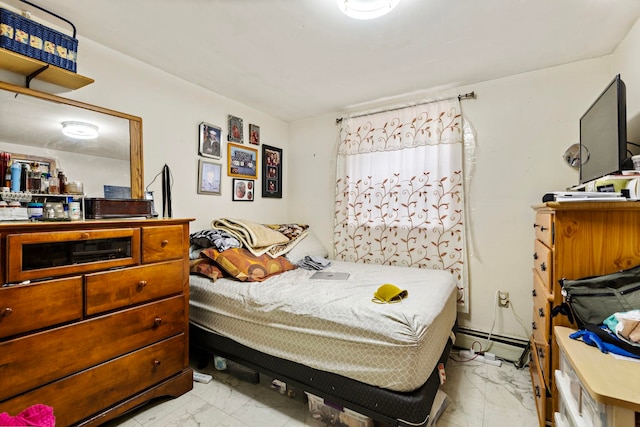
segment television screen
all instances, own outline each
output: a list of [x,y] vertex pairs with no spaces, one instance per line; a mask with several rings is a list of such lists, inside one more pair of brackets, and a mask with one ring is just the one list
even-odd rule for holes
[[626,87],[618,74],[580,119],[580,140],[581,156],[586,158],[581,158],[580,175],[580,184],[620,171],[627,157]]

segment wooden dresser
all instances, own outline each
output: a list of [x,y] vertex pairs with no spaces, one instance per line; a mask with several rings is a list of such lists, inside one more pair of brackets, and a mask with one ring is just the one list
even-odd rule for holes
[[57,426],[101,424],[155,397],[168,395],[179,396],[192,389],[192,373],[188,361],[188,275],[189,219],[162,219],[158,220],[122,220],[0,224],[0,274],[3,286],[0,291],[0,411],[14,415],[37,402],[53,407]]
[[575,329],[576,325],[570,323],[565,315],[560,314],[552,317],[552,312],[558,309],[563,301],[559,279],[573,279],[610,273],[640,264],[640,202],[551,202],[535,206],[535,236],[533,252],[533,313],[530,369],[540,425],[553,424],[553,415],[558,409],[558,393],[555,386],[554,371],[559,369],[559,351],[553,332],[554,326],[567,326]]

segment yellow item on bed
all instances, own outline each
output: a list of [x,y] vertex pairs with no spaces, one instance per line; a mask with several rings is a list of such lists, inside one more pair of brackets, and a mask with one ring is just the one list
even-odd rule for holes
[[373,302],[382,304],[387,303],[394,303],[401,302],[403,299],[408,297],[408,290],[402,290],[396,286],[392,284],[382,284],[377,290],[374,294]]

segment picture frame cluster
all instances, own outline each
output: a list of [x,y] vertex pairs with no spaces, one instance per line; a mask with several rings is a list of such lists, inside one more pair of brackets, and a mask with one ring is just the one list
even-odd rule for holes
[[197,193],[207,195],[222,195],[222,175],[223,165],[222,160],[226,151],[226,165],[227,176],[232,177],[232,201],[254,201],[256,197],[256,181],[259,177],[257,171],[261,170],[262,189],[261,196],[265,198],[282,198],[282,172],[283,164],[282,160],[283,150],[277,147],[263,144],[261,153],[257,147],[251,147],[261,145],[260,126],[252,123],[248,124],[248,144],[244,145],[244,127],[242,118],[229,114],[227,118],[227,146],[225,151],[223,144],[223,131],[221,127],[204,121],[198,125],[198,154],[202,157],[198,159],[198,182]]

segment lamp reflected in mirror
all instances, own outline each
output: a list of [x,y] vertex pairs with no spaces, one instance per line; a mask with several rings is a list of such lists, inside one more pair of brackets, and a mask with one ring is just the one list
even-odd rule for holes
[[578,169],[589,161],[590,154],[587,148],[576,143],[568,147],[564,153],[563,157],[569,166]]
[[95,125],[90,123],[77,121],[65,121],[61,123],[62,127],[62,133],[66,136],[77,139],[81,139],[85,140],[90,139],[94,139],[98,137],[98,127]]
[[337,0],[338,7],[343,13],[352,18],[362,20],[367,20],[377,18],[385,15],[395,8],[401,0]]

